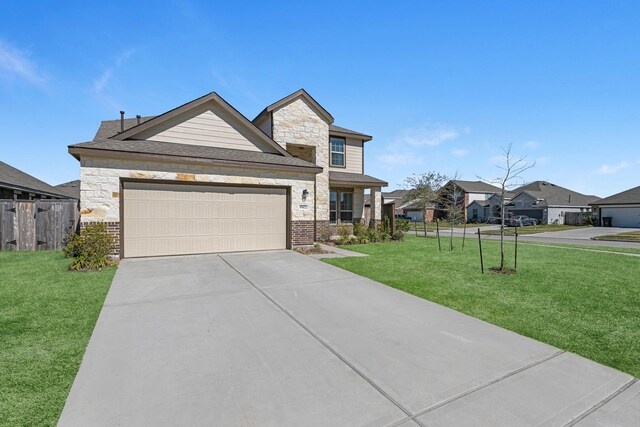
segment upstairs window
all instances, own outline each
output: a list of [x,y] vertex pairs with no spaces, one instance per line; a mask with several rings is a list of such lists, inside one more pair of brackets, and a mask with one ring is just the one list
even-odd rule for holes
[[330,137],[330,166],[345,167],[345,147],[346,143],[344,138],[340,138]]

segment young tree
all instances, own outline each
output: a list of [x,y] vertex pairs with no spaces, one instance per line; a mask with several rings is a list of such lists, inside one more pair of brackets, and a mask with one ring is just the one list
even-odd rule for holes
[[405,178],[404,186],[409,189],[404,199],[421,209],[423,213],[423,221],[426,235],[426,209],[432,207],[438,199],[438,192],[447,180],[447,177],[434,171],[430,171],[419,175],[415,174],[409,177]]
[[453,251],[453,231],[456,223],[464,221],[464,196],[458,183],[460,176],[457,171],[454,176],[450,178],[446,185],[440,190],[439,204],[439,208],[446,213],[446,217],[451,225],[450,235],[449,250]]
[[501,253],[500,264],[500,271],[504,271],[505,267],[504,235],[505,229],[505,212],[504,205],[507,192],[521,183],[516,181],[522,180],[522,173],[529,169],[535,167],[535,162],[528,163],[525,156],[517,157],[512,154],[512,144],[509,144],[507,147],[502,149],[504,153],[503,161],[502,165],[497,166],[502,172],[500,176],[490,181],[500,188],[499,196],[500,210],[500,249]]

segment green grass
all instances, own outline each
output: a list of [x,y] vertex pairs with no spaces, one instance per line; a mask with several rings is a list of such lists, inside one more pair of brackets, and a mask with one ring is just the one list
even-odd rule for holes
[[633,232],[626,232],[615,234],[610,235],[598,236],[598,240],[621,240],[636,241],[640,242],[640,231]]
[[44,252],[0,252],[0,425],[15,426],[43,426],[56,424],[77,371],[115,271],[115,267],[96,272],[67,272],[69,260],[64,258],[62,252]]
[[[520,227],[517,228],[518,234],[522,235],[535,234],[545,232],[551,232],[567,230],[580,228],[584,228],[586,226],[580,226],[544,224],[539,224],[541,225]],[[489,235],[499,235],[501,230],[486,230],[481,232],[482,234]],[[516,227],[505,227],[505,235],[514,235],[515,233]]]
[[[636,257],[524,245],[518,245],[518,271],[513,275],[481,274],[477,239],[467,239],[465,250],[461,251],[461,238],[455,238],[455,252],[445,251],[449,241],[443,241],[443,251],[439,253],[436,239],[407,236],[406,242],[348,246],[349,249],[365,253],[370,257],[324,259],[324,261],[420,297],[433,301],[478,318],[637,376],[640,371],[640,259]],[[499,264],[499,242],[483,240],[483,250],[485,257],[485,269]],[[509,265],[513,266],[513,242],[506,243]]]
[[[425,223],[419,222],[412,222],[411,225],[410,230],[413,231],[417,229],[419,231],[424,231],[425,227]],[[474,230],[480,227],[485,227],[493,224],[479,223],[481,224],[467,224],[467,230]],[[451,228],[451,223],[446,221],[439,221],[438,227],[442,230]],[[426,222],[426,227],[428,231],[435,231],[437,227],[436,222]],[[464,229],[464,223],[456,223],[453,227],[457,229]]]

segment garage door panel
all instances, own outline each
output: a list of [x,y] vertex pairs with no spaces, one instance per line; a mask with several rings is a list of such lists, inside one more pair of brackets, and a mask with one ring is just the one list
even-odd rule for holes
[[254,187],[228,187],[127,182],[124,189],[123,201],[124,225],[124,255],[128,257],[186,254],[251,250],[283,249],[287,247],[286,217],[287,209],[286,190]]
[[613,208],[602,208],[601,215],[603,217],[612,217],[612,226],[617,227],[640,227],[640,207],[617,207]]

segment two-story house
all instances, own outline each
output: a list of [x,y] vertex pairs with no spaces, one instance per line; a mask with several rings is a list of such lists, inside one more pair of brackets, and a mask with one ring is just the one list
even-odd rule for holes
[[69,146],[69,152],[81,162],[81,223],[104,222],[119,242],[113,252],[121,257],[133,257],[290,248],[296,245],[310,244],[324,236],[333,235],[338,224],[350,224],[363,220],[365,190],[369,190],[371,202],[371,222],[381,222],[381,187],[388,185],[384,181],[364,174],[364,146],[371,136],[333,125],[334,117],[302,89],[265,108],[252,122],[215,93],[211,93],[157,116],[125,119],[122,111],[120,120],[103,121],[92,141]]

